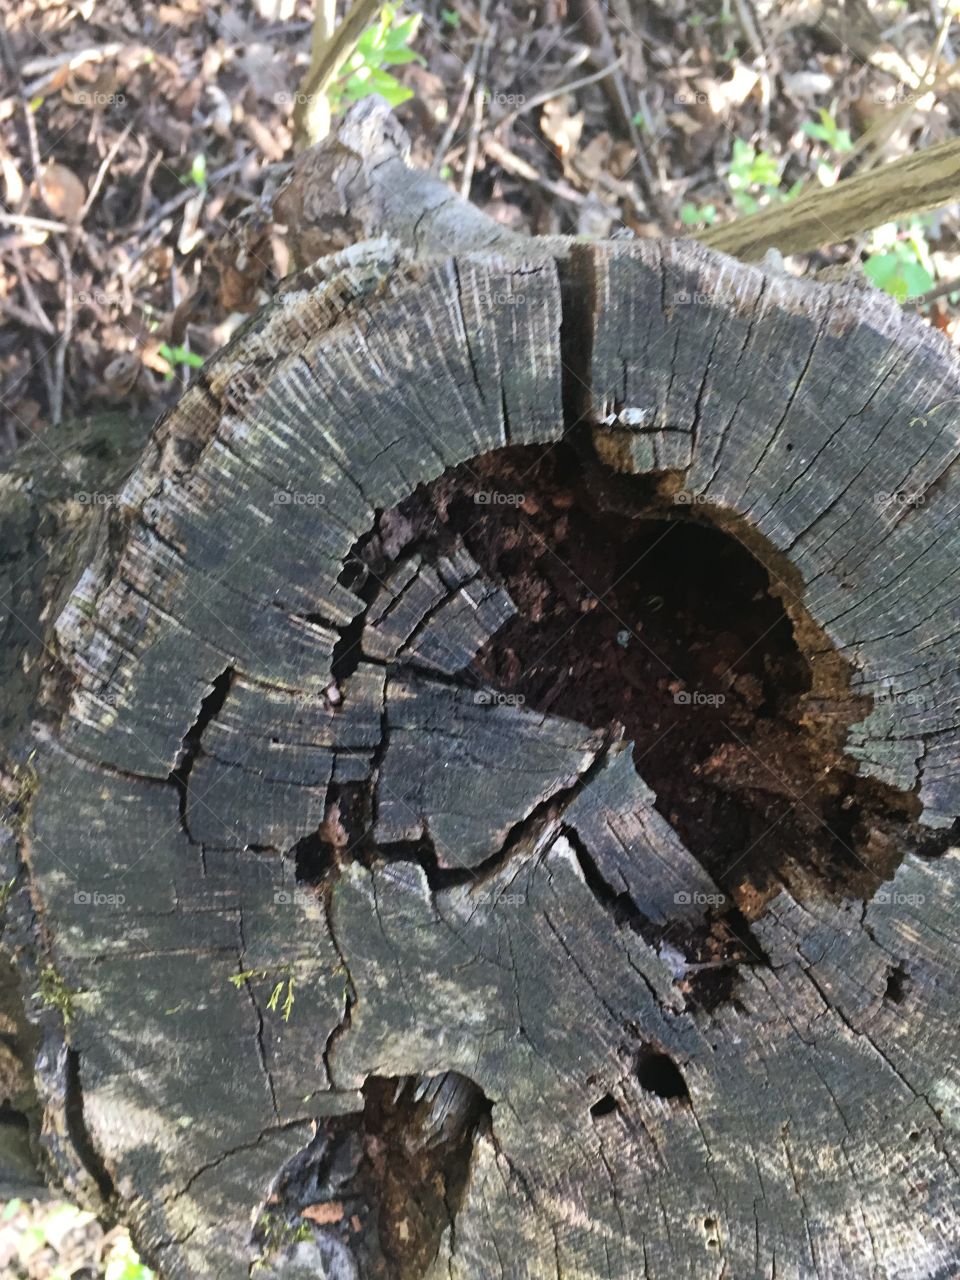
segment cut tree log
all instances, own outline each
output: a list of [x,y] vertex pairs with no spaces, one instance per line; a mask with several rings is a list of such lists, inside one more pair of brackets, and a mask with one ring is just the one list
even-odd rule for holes
[[[44,623],[44,647],[7,632],[7,670],[26,670],[31,696],[8,735],[7,932],[42,1039],[39,1086],[45,1171],[124,1219],[162,1277],[324,1276],[341,1280],[736,1277],[948,1279],[960,1265],[959,854],[951,846],[960,809],[958,674],[958,362],[943,338],[872,290],[796,281],[686,242],[515,243],[415,257],[396,241],[364,244],[310,268],[240,332],[155,428],[126,483],[87,507],[98,535],[63,595],[60,572],[37,577],[25,542],[3,604]],[[4,515],[30,497],[20,483],[0,489]]]

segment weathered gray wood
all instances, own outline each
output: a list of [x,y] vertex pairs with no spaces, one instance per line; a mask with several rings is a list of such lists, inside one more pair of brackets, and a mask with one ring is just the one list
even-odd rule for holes
[[[71,1058],[72,1143],[166,1279],[265,1275],[448,1280],[719,1277],[948,1279],[960,1261],[957,905],[960,855],[920,856],[897,827],[896,873],[862,898],[814,878],[803,893],[784,887],[744,917],[659,812],[616,724],[603,731],[503,700],[469,669],[519,607],[462,546],[402,533],[402,502],[455,467],[515,443],[554,444],[582,421],[612,468],[654,475],[677,513],[712,519],[776,567],[817,697],[866,707],[847,738],[848,767],[905,795],[934,834],[960,815],[957,663],[957,359],[941,339],[877,294],[786,279],[685,243],[610,243],[413,260],[384,242],[318,266],[248,325],[155,431],[50,626],[51,651],[13,753],[30,772],[10,805],[8,846],[28,900],[21,960],[48,969]],[[708,1002],[690,997],[701,962],[687,944],[719,923],[740,938],[713,962],[729,977]],[[841,656],[850,667],[852,693],[836,684]]]

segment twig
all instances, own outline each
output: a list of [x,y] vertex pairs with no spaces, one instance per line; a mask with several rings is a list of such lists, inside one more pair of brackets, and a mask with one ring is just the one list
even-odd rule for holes
[[21,307],[6,299],[0,298],[0,310],[24,326],[51,335],[55,332],[48,318],[42,313],[38,314],[32,310]]
[[482,85],[482,80],[488,67],[490,49],[496,33],[496,23],[491,23],[482,39],[478,75],[479,82],[474,91],[474,106],[473,117],[467,141],[459,190],[462,197],[468,200],[473,179],[482,131],[486,92]]
[[58,339],[54,364],[54,394],[51,406],[51,421],[54,426],[58,426],[62,419],[65,385],[66,363],[66,353],[71,340],[74,321],[74,303],[72,261],[72,250],[65,239],[58,237],[57,245],[64,274],[64,315],[63,328]]
[[836,185],[803,193],[794,201],[706,230],[697,237],[702,243],[747,261],[761,259],[768,248],[777,248],[784,254],[809,252],[826,243],[839,243],[885,223],[901,220],[951,204],[960,199],[960,139],[951,139],[919,152],[899,158],[876,170],[841,179]]
[[32,97],[48,83],[53,74],[66,65],[71,71],[88,62],[105,61],[118,55],[127,47],[120,43],[111,43],[101,46],[96,46],[78,50],[71,50],[50,56],[33,58],[24,63],[22,70],[23,76],[38,76],[24,87],[28,97]]
[[[612,108],[622,129],[629,139],[634,150],[645,202],[662,223],[667,224],[672,218],[671,211],[662,196],[659,183],[655,177],[642,140],[633,119],[622,70],[618,66],[602,82]],[[575,17],[593,50],[592,61],[610,63],[616,55],[614,43],[606,24],[606,12],[596,0],[571,0],[570,8],[571,16]]]
[[888,117],[882,117],[875,128],[867,131],[854,148],[854,154],[863,151],[864,155],[859,171],[864,172],[875,167],[880,160],[883,148],[903,122],[915,109],[914,97],[918,98],[935,91],[939,77],[937,67],[952,20],[952,13],[948,10],[942,17],[935,42],[914,93]]
[[329,127],[329,110],[326,95],[341,66],[349,59],[359,39],[380,8],[381,0],[355,0],[344,19],[327,39],[321,38],[327,27],[327,0],[318,0],[315,23],[320,30],[319,39],[316,29],[312,43],[311,62],[298,88],[293,114],[295,147],[300,150],[324,137]]
[[622,65],[622,55],[608,66],[598,71],[573,82],[540,92],[525,100],[522,104],[495,122],[495,127],[499,129],[508,125],[521,115],[566,94],[571,94],[608,78]]
[[43,308],[34,290],[24,264],[22,257],[17,249],[12,249],[12,256],[16,272],[16,278],[26,298],[31,310],[39,322],[39,327],[50,335],[55,334],[56,330]]
[[[459,127],[473,91],[476,81],[478,68],[484,47],[484,39],[482,35],[475,40],[470,58],[464,69],[463,86],[459,99],[435,151],[429,172],[437,173],[441,168],[456,132]],[[481,0],[480,11],[481,19],[485,18],[489,0]]]
[[586,197],[564,181],[554,181],[544,176],[536,169],[493,138],[483,139],[483,148],[486,154],[506,171],[524,179],[533,182],[555,197],[579,206],[585,203]]
[[743,0],[735,0],[736,9],[741,28],[748,42],[756,51],[760,67],[761,101],[761,128],[763,132],[768,132],[770,121],[770,109],[772,97],[771,86],[771,72],[776,70],[774,63],[753,19],[749,5]]
[[107,173],[114,159],[134,127],[131,121],[116,139],[108,151],[98,170],[97,174],[78,217],[78,224],[82,224],[90,210],[98,194]]
[[0,225],[20,227],[30,230],[64,233],[71,229],[68,225],[60,221],[36,217],[29,215],[0,211]]

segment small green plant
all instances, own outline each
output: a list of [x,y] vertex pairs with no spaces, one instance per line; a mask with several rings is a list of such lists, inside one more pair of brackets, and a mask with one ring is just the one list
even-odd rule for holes
[[[289,1022],[295,1002],[295,979],[288,971],[275,982],[266,1007],[273,1012],[280,1011],[283,1022]],[[245,970],[229,977],[229,981],[238,989],[252,979],[266,979],[269,975],[268,970]],[[283,1000],[281,1005],[281,995]]]
[[0,912],[5,907],[11,896],[16,886],[16,877],[13,877],[0,886]]
[[777,162],[771,154],[763,150],[759,151],[744,140],[738,138],[733,141],[732,154],[727,179],[732,201],[738,212],[747,214],[755,212],[768,203],[793,199],[799,193],[801,182],[797,182],[786,191],[781,190],[781,179]]
[[459,13],[456,11],[448,9],[441,9],[441,16],[443,23],[455,29],[460,27],[461,21]]
[[[294,978],[290,976],[285,979],[282,979],[276,983],[267,1004],[267,1008],[275,1013],[279,1007],[281,1010],[281,1016],[284,1022],[289,1022],[295,1000],[294,989]],[[286,986],[286,993],[281,1007],[280,998]]]
[[267,977],[267,970],[245,970],[229,977],[229,981],[238,989],[246,983],[250,979],[256,977],[263,978]]
[[822,108],[819,111],[819,121],[805,121],[802,127],[803,132],[813,140],[822,143],[827,150],[826,154],[821,153],[816,160],[816,173],[821,185],[828,187],[834,185],[839,176],[840,166],[840,157],[852,151],[853,144],[848,130],[839,127],[832,111]]
[[924,294],[934,287],[936,271],[931,258],[924,227],[920,219],[913,219],[907,224],[885,224],[875,229],[870,238],[868,255],[863,263],[863,271],[874,284],[901,303]]
[[820,118],[819,122],[807,121],[802,126],[802,130],[808,137],[824,143],[832,150],[839,153],[845,153],[851,151],[853,146],[849,131],[839,127],[836,120],[831,111],[821,107],[818,113]]
[[206,158],[203,153],[198,153],[193,159],[189,173],[186,178],[181,180],[185,183],[191,183],[204,191],[207,189],[207,169]]
[[66,985],[62,978],[52,966],[46,966],[40,970],[40,983],[39,990],[35,994],[46,1007],[58,1010],[64,1022],[69,1023],[73,1016],[73,994]]
[[157,352],[167,363],[169,368],[163,377],[168,381],[173,379],[175,366],[184,365],[196,369],[202,368],[204,361],[202,357],[181,345],[171,347],[167,344],[161,344]]
[[713,225],[717,216],[717,209],[714,204],[708,203],[699,207],[691,202],[684,202],[680,209],[680,218],[682,225],[694,228]]
[[401,19],[394,5],[384,4],[378,22],[366,30],[360,38],[354,51],[331,85],[328,95],[331,110],[336,112],[368,96],[379,94],[393,107],[413,97],[413,93],[384,68],[416,61],[423,63],[425,59],[408,47],[415,35],[421,19],[420,13]]

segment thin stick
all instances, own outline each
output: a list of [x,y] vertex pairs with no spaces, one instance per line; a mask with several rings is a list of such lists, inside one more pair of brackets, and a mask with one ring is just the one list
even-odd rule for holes
[[[474,112],[465,152],[464,161],[459,190],[462,197],[468,200],[475,169],[482,130],[486,94],[481,82],[474,90]],[[491,23],[483,39],[477,78],[482,81],[489,63],[489,54],[496,31],[496,23]]]
[[126,127],[111,146],[101,164],[86,200],[79,214],[78,224],[82,224],[90,210],[99,192],[106,175],[114,159],[133,128],[133,121]]
[[66,355],[72,334],[74,319],[74,302],[72,260],[72,250],[64,239],[58,237],[57,245],[64,274],[65,295],[64,300],[64,317],[63,328],[59,336],[56,350],[54,366],[54,394],[51,406],[51,420],[53,426],[58,426],[62,420],[66,369]]
[[[882,149],[907,117],[912,114],[915,104],[910,98],[896,109],[890,118],[880,118],[876,133],[871,129],[860,141],[854,152],[864,149],[865,155],[858,171],[863,172],[876,166],[881,158]],[[915,92],[918,97],[934,92],[939,78],[937,67],[953,17],[949,10],[943,15],[934,44]]]
[[585,196],[564,181],[554,181],[544,176],[536,169],[493,138],[485,138],[482,145],[486,154],[506,171],[524,179],[533,182],[554,196],[578,206],[585,202]]
[[608,78],[622,65],[622,55],[609,65],[596,72],[572,82],[539,93],[525,100],[523,104],[496,121],[496,128],[499,129],[511,123],[519,116],[565,94],[571,94]]
[[[476,81],[479,63],[484,47],[484,39],[482,34],[474,41],[473,50],[464,71],[464,83],[459,99],[435,151],[430,171],[436,174],[443,164],[454,136],[459,127],[473,91]],[[480,17],[484,21],[489,0],[481,0]]]
[[[330,114],[325,95],[341,67],[349,59],[365,29],[371,24],[381,5],[381,0],[355,0],[349,12],[330,37],[325,40],[314,37],[310,64],[299,86],[293,114],[295,147],[300,150],[325,136]],[[319,0],[315,21],[325,31],[328,14],[325,5],[327,0]],[[327,119],[326,128],[323,123],[324,113]]]
[[0,211],[0,225],[20,227],[30,230],[65,233],[70,229],[68,225],[60,221],[36,217],[28,215]]

